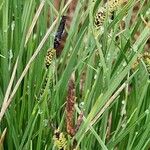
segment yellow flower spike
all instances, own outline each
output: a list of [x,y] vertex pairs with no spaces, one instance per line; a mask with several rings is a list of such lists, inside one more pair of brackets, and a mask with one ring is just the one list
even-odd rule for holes
[[94,20],[94,24],[97,30],[98,29],[103,25],[103,24],[107,16],[109,17],[111,16],[113,11],[117,10],[118,7],[126,1],[127,0],[111,0],[107,2],[104,6],[105,7],[101,7],[96,14]]
[[102,26],[104,22],[106,17],[106,13],[104,9],[102,7],[95,16],[94,25],[97,29],[101,27]]
[[46,58],[45,59],[45,63],[47,69],[51,64],[56,52],[56,51],[53,47],[51,50],[50,48],[47,52]]
[[105,9],[110,13],[111,13],[116,10],[117,10],[118,7],[126,1],[127,0],[111,0],[107,2],[105,6]]
[[67,141],[63,132],[60,132],[59,128],[54,131],[54,136],[53,137],[54,143],[59,150],[68,150],[66,149],[67,147]]
[[146,66],[148,72],[150,73],[150,53],[149,52],[145,52],[139,56],[136,61],[132,66],[131,68],[134,70],[136,69],[139,64],[141,59],[143,59],[144,62]]

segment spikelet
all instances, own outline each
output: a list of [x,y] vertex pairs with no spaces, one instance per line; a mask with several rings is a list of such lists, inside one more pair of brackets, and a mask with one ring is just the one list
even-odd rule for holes
[[144,52],[143,57],[144,59],[149,58],[150,60],[150,53],[148,52]]
[[119,6],[125,2],[125,0],[111,0],[109,1],[105,4],[105,8],[109,13],[113,13],[111,12],[116,11]]
[[45,63],[47,69],[51,64],[56,52],[56,50],[52,48],[53,49],[49,49],[47,52],[46,58],[45,59]]
[[61,150],[68,150],[66,149],[67,147],[67,141],[65,137],[64,133],[60,132],[59,128],[55,130],[54,133],[53,139],[54,141],[55,147],[56,145],[58,149]]
[[139,65],[140,61],[142,58],[142,54],[140,54],[137,59],[132,66],[131,65],[132,70],[136,70],[137,66]]
[[95,16],[94,25],[97,29],[101,27],[102,26],[104,22],[106,17],[106,13],[104,8],[101,8]]
[[94,24],[97,29],[99,29],[103,24],[106,18],[106,16],[111,17],[113,11],[117,10],[118,7],[126,1],[127,0],[111,0],[107,2],[104,6],[105,7],[101,7],[96,14],[94,20]]
[[143,54],[143,58],[147,68],[147,70],[149,73],[150,75],[150,53],[146,52]]
[[132,69],[135,70],[139,64],[141,59],[143,59],[143,60],[146,65],[147,70],[150,74],[150,53],[149,52],[145,52],[139,56],[134,64],[132,65]]

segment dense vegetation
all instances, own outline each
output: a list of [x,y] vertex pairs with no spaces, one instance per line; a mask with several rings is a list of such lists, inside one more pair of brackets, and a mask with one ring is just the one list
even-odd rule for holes
[[[101,150],[113,149],[124,150],[146,150],[150,148],[150,65],[150,45],[149,41],[150,31],[150,26],[149,22],[150,16],[150,0],[129,0],[125,2],[121,0],[116,1],[112,0],[111,7],[100,0],[78,0],[69,22],[65,27],[66,35],[61,47],[57,48],[54,44],[54,40],[63,15],[68,15],[68,10],[73,0],[68,0],[66,4],[64,0],[61,1],[59,11],[54,4],[54,0],[2,0],[0,3],[0,106],[1,110],[0,115],[0,149],[9,150],[49,150],[62,149]],[[46,68],[45,63],[45,58],[48,50],[56,48],[56,54],[50,52],[48,59],[50,67]],[[58,44],[64,37],[59,37]]]

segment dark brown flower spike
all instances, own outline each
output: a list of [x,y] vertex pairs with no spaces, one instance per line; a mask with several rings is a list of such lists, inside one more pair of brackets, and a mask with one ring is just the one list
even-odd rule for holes
[[55,36],[54,41],[54,49],[56,49],[56,54],[58,57],[63,49],[63,45],[62,47],[63,44],[63,40],[64,42],[66,40],[65,31],[66,19],[68,18],[66,16],[62,16],[60,23]]
[[75,87],[74,80],[72,79],[69,80],[68,90],[67,97],[66,112],[66,119],[67,129],[67,133],[72,137],[76,134],[83,120],[83,112],[81,112],[77,120],[77,122],[75,126],[74,123],[74,116],[75,108],[74,106],[76,102],[75,91]]
[[82,111],[79,115],[76,125],[75,130],[75,132],[76,134],[80,126],[83,121],[83,113]]

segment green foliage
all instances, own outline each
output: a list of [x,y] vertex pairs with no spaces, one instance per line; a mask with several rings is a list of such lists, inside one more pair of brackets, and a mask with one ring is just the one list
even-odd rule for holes
[[[102,30],[94,28],[94,16],[98,8],[104,4],[98,0],[79,0],[75,10],[64,48],[59,58],[55,58],[47,71],[44,63],[47,50],[53,47],[54,33],[55,35],[60,20],[60,16],[66,14],[64,1],[62,1],[59,13],[55,8],[52,0],[46,0],[43,8],[38,18],[33,31],[26,45],[25,46],[26,36],[35,14],[41,2],[40,0],[3,0],[0,3],[0,95],[0,109],[2,106],[4,97],[13,72],[15,63],[18,57],[18,63],[10,95],[13,90],[24,69],[50,27],[57,16],[58,18],[57,25],[52,28],[53,29],[45,43],[40,49],[39,53],[32,63],[15,94],[10,105],[0,123],[0,136],[6,127],[7,131],[3,143],[1,143],[6,150],[23,150],[27,149],[36,150],[46,150],[57,149],[54,144],[53,137],[55,128],[59,126],[60,129],[65,135],[70,145],[74,140],[70,138],[66,134],[65,105],[67,92],[68,82],[72,74],[75,74],[76,96],[77,98],[76,113],[80,113],[81,109],[85,110],[83,122],[75,136],[77,143],[81,150],[90,150],[94,149],[99,150],[115,149],[124,150],[146,150],[150,148],[150,86],[149,73],[144,62],[142,60],[136,70],[132,70],[132,66],[135,62],[140,54],[144,52],[146,44],[150,34],[150,29],[144,23],[141,16],[149,18],[148,13],[150,5],[150,0],[144,1],[139,1],[140,10],[138,9],[135,16],[135,21],[131,21],[134,8],[138,1],[130,0],[124,5],[118,8],[114,13],[114,19],[110,21],[110,18],[105,19]],[[48,76],[48,80],[44,92],[40,96],[44,81]],[[134,38],[138,31],[139,34],[138,38]],[[84,104],[82,109],[78,106]],[[122,22],[124,28],[120,27]],[[109,100],[113,100],[108,104]]]

